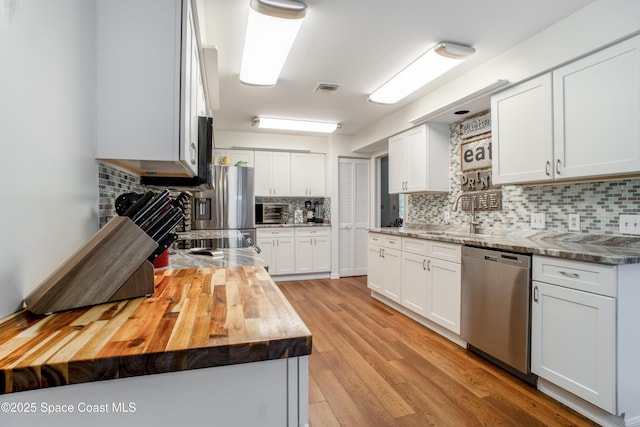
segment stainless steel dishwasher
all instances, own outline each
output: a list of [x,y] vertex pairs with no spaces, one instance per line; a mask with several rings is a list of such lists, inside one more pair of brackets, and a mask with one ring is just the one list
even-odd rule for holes
[[469,344],[469,349],[489,359],[527,381],[535,383],[537,377],[530,373],[530,322],[531,256],[487,249],[462,246],[461,337]]

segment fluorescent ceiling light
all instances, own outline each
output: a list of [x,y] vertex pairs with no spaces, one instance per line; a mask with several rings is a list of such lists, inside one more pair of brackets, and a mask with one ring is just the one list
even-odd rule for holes
[[306,5],[298,1],[290,0],[251,0],[247,25],[240,75],[240,80],[246,84],[262,86],[271,86],[275,85],[305,16],[306,12]]
[[303,131],[325,133],[330,133],[335,131],[341,125],[337,123],[298,120],[281,118],[263,117],[257,117],[252,120],[252,125],[264,129],[271,129],[297,131]]
[[389,104],[395,103],[399,101],[460,63],[468,56],[475,52],[474,48],[447,42],[441,42],[420,57],[371,94],[369,100],[376,103]]

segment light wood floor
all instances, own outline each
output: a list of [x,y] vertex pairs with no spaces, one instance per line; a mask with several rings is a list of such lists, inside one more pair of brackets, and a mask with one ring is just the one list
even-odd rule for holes
[[366,287],[366,276],[336,280],[320,280],[277,282],[280,287],[313,334],[313,351],[310,357],[310,423],[312,427],[327,426],[578,426],[596,425],[580,415],[540,393],[533,387],[373,299]]

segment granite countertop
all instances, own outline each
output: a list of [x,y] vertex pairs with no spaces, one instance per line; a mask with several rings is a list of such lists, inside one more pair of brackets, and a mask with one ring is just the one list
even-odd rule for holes
[[225,248],[212,250],[215,255],[207,254],[192,254],[189,249],[170,249],[169,264],[165,269],[203,268],[222,267],[261,266],[266,266],[265,260],[258,254],[254,248]]
[[257,224],[255,228],[272,228],[293,227],[331,227],[331,222],[314,223],[316,222],[310,223],[305,222],[300,224],[289,223],[283,224]]
[[553,232],[537,230],[523,231],[516,231],[487,228],[481,228],[477,234],[468,233],[466,227],[432,225],[434,226],[409,226],[398,228],[372,228],[368,231],[461,244],[471,246],[498,249],[522,253],[555,257],[573,260],[612,265],[640,263],[640,238],[628,236],[598,235],[564,232]]
[[48,316],[35,316],[24,309],[0,320],[0,394],[95,381],[310,355],[313,336],[262,266],[244,267],[168,270],[155,270],[155,293],[149,298],[143,297],[55,313]]

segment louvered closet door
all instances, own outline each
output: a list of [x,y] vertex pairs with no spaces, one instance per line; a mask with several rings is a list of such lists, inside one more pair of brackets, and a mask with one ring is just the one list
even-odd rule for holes
[[341,277],[367,274],[367,229],[369,225],[369,159],[357,159],[339,158],[339,198],[338,202],[339,224],[339,272]]

